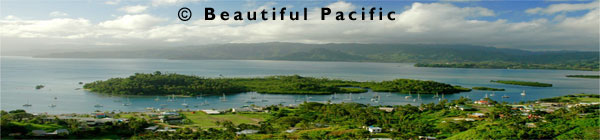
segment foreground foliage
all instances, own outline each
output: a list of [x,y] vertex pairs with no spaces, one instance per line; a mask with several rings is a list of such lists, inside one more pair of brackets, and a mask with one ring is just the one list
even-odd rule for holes
[[[40,116],[35,116],[22,110],[6,112],[2,111],[2,138],[48,138],[25,135],[14,137],[9,137],[8,134],[18,132],[25,134],[34,129],[45,129],[52,130],[60,128],[67,128],[72,132],[68,135],[49,137],[52,138],[105,138],[162,139],[356,139],[380,137],[385,137],[399,139],[415,139],[419,136],[431,136],[440,139],[599,139],[600,118],[600,105],[578,106],[567,108],[560,108],[550,113],[534,109],[528,117],[510,105],[489,100],[493,107],[477,106],[483,110],[475,111],[465,111],[450,108],[457,105],[473,105],[471,100],[467,98],[460,98],[450,102],[443,100],[437,104],[431,103],[418,106],[409,105],[387,106],[394,111],[381,110],[380,107],[354,103],[328,104],[310,102],[301,104],[297,107],[270,106],[265,108],[270,112],[264,114],[269,116],[256,124],[236,123],[229,121],[216,121],[217,128],[185,127],[181,127],[174,132],[157,132],[144,130],[143,128],[154,125],[141,118],[131,117],[128,122],[107,123],[99,126],[80,129],[82,124],[68,121],[42,122]],[[456,118],[468,118],[473,112],[480,112],[486,116],[469,121],[461,120]],[[376,126],[382,128],[382,133],[370,133],[363,127]],[[235,134],[242,130],[257,130],[257,134]],[[184,113],[193,121],[205,121],[200,119],[195,119],[188,113]]]

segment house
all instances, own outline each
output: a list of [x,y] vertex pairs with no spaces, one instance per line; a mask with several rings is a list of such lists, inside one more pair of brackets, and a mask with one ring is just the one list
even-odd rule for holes
[[164,116],[177,116],[180,114],[176,112],[161,112],[161,115]]
[[526,123],[526,126],[529,128],[533,128],[537,127],[535,123]]
[[239,108],[235,109],[237,108],[233,108],[232,107],[231,112],[254,112],[254,110],[250,108],[246,107],[244,108]]
[[485,105],[489,105],[489,102],[485,100],[481,100],[473,102],[476,104]]
[[107,117],[105,113],[96,113],[94,114],[96,118],[103,118]]
[[160,126],[157,125],[153,126],[145,128],[145,130],[152,131],[156,131],[154,130],[158,129],[158,127]]
[[180,116],[163,116],[165,117],[161,117],[160,120],[162,123],[173,124],[179,124],[183,123],[183,118]]
[[68,135],[69,133],[70,132],[66,129],[58,129],[50,133],[46,133],[46,135],[62,135],[60,134]]
[[287,133],[292,133],[296,131],[296,129],[290,129],[285,131]]
[[171,129],[168,127],[163,128],[165,129],[159,129],[155,131],[157,132],[176,132],[176,129]]
[[477,118],[481,118],[485,117],[485,114],[481,113],[473,113],[468,116],[470,117]]
[[211,115],[216,114],[220,114],[220,112],[216,110],[201,110],[207,114]]
[[421,140],[436,140],[436,137],[426,136],[418,136],[418,139]]
[[370,126],[366,129],[371,133],[381,133],[382,132],[382,128],[378,127]]
[[19,133],[9,133],[9,136],[13,137],[17,136],[21,136],[23,134]]
[[246,129],[247,130],[243,130],[239,132],[236,132],[237,135],[240,135],[245,134],[243,135],[250,134],[254,134],[260,132],[258,130]]
[[393,112],[394,108],[388,107],[379,107],[379,111],[380,110],[388,112]]
[[475,110],[475,109],[469,106],[457,105],[456,104],[456,109],[458,109],[464,111],[470,111]]
[[45,136],[47,132],[43,130],[34,130],[30,133],[34,136]]

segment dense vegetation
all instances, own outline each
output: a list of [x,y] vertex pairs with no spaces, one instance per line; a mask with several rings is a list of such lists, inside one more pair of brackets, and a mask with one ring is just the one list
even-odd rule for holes
[[[128,122],[109,123],[93,127],[81,127],[86,124],[73,121],[58,121],[41,122],[42,115],[35,116],[22,110],[6,112],[2,111],[2,138],[20,138],[26,139],[35,138],[92,138],[99,139],[103,138],[162,139],[355,139],[378,138],[384,137],[398,139],[415,139],[419,136],[431,136],[440,139],[600,139],[600,119],[600,105],[578,106],[559,108],[552,112],[540,111],[544,108],[535,108],[527,115],[509,104],[496,102],[486,98],[493,106],[474,105],[469,98],[461,98],[452,101],[443,100],[436,104],[430,103],[417,106],[409,105],[386,106],[394,110],[389,112],[380,109],[380,106],[373,106],[354,103],[328,104],[310,102],[301,104],[297,107],[286,107],[274,105],[266,107],[269,113],[264,113],[265,119],[255,124],[239,123],[234,123],[230,121],[217,121],[218,128],[194,127],[188,127],[184,125],[177,125],[178,129],[174,132],[166,132],[144,131],[145,127],[156,125],[144,120],[145,116],[130,117]],[[49,137],[38,137],[27,135],[9,137],[8,134],[18,132],[26,134],[32,130],[39,129],[53,130],[64,127],[70,131],[70,135],[65,135]],[[452,108],[459,105],[470,105],[480,110],[464,111]],[[370,133],[363,127],[376,126],[382,128],[382,133]],[[236,132],[250,129],[259,131],[255,134],[243,134],[237,135]],[[483,113],[483,117],[469,117],[474,112]],[[195,118],[188,117],[194,121],[205,121]],[[467,121],[463,118],[472,118],[474,121]],[[296,130],[293,132],[286,132],[286,130]],[[583,95],[574,95],[579,97]],[[192,113],[183,113],[189,115]]]
[[590,61],[579,62],[565,63],[548,63],[544,64],[534,63],[505,62],[506,61],[493,61],[489,62],[487,61],[485,62],[471,62],[449,63],[417,63],[413,66],[418,67],[433,67],[456,68],[473,68],[496,69],[559,69],[574,70],[595,71],[599,71],[598,62]]
[[97,52],[71,52],[42,55],[37,57],[95,58],[150,58],[173,59],[199,59],[204,60],[208,59],[243,60],[282,60],[305,61],[343,61],[366,62],[387,62],[420,63],[415,66],[476,68],[549,69],[592,70],[599,70],[599,52],[555,51],[534,52],[522,50],[487,47],[482,46],[464,45],[422,44],[311,44],[289,43],[240,43],[238,44],[218,44],[206,46],[197,46],[149,50],[113,51]]
[[542,87],[550,87],[554,86],[552,84],[536,82],[524,81],[507,80],[491,80],[490,82],[500,83],[504,84],[519,85],[525,86]]
[[600,77],[600,75],[567,75],[566,77],[580,78],[584,78],[599,79]]
[[296,75],[288,76],[271,76],[259,78],[208,78],[170,73],[164,74],[158,71],[152,74],[146,74],[138,73],[126,78],[113,78],[103,81],[96,81],[91,83],[87,83],[82,87],[94,92],[127,95],[168,95],[172,94],[183,95],[217,94],[226,93],[236,93],[254,91],[261,93],[294,94],[320,94],[347,93],[359,93],[368,91],[363,88],[369,88],[375,91],[425,93],[456,93],[470,90],[462,87],[431,81],[427,81],[404,79],[398,79],[390,81],[374,82],[363,82],[349,81],[321,78],[304,77]]
[[498,88],[484,87],[473,87],[471,88],[475,90],[479,90],[494,91],[505,91],[505,89]]
[[568,103],[587,102],[600,102],[600,95],[598,94],[583,94],[584,93],[580,94],[568,95],[564,96],[547,98],[540,99],[540,101],[549,102],[559,102]]

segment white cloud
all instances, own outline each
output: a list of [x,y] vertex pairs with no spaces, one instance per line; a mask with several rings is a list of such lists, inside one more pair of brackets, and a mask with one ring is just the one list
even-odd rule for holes
[[[417,3],[412,4],[404,11],[397,11],[394,21],[337,21],[331,16],[324,21],[320,20],[320,14],[311,12],[318,12],[318,10],[309,11],[309,21],[291,21],[287,19],[283,21],[236,21],[232,20],[224,21],[219,20],[209,21],[199,20],[184,22],[167,22],[166,18],[157,17],[147,14],[132,14],[120,16],[110,20],[100,22],[95,24],[86,19],[76,18],[58,18],[46,20],[22,20],[14,16],[7,16],[0,20],[0,26],[3,30],[2,34],[4,43],[13,39],[32,38],[45,43],[66,42],[82,46],[88,45],[105,46],[180,46],[221,43],[290,42],[313,43],[427,43],[450,44],[471,44],[526,49],[534,49],[597,50],[600,20],[599,10],[595,9],[582,16],[567,16],[551,19],[540,18],[527,21],[513,22],[504,19],[488,20],[478,20],[478,17],[487,17],[496,15],[494,11],[486,8],[469,6],[461,7],[448,3]],[[357,6],[347,2],[334,2],[329,5],[347,10]],[[46,38],[55,38],[51,42]]]
[[136,5],[134,6],[128,6],[120,8],[119,10],[132,14],[141,13],[145,11],[149,7],[140,5]]
[[357,7],[355,6],[351,3],[343,1],[339,1],[334,3],[333,3],[326,6],[324,7],[327,7],[331,9],[333,10],[331,11],[342,11],[346,12],[347,11],[351,11],[355,9]]
[[527,9],[525,12],[531,14],[552,14],[560,12],[569,12],[585,10],[598,9],[600,5],[599,1],[593,1],[595,2],[576,4],[569,4],[565,3],[559,4],[553,4],[547,7],[548,8],[543,8],[539,7]]
[[48,14],[52,17],[61,17],[68,16],[68,14],[63,12],[58,11],[54,11]]
[[104,2],[106,3],[104,4],[111,5],[115,5],[119,4],[121,0],[108,0]]
[[124,29],[129,30],[142,29],[146,29],[155,26],[161,22],[165,21],[165,19],[160,18],[156,17],[146,14],[141,14],[137,15],[127,15],[121,16],[114,20],[105,21],[100,23],[99,26],[106,28],[113,29]]
[[207,0],[152,0],[152,6],[170,5],[181,4],[191,2],[196,2],[209,1]]

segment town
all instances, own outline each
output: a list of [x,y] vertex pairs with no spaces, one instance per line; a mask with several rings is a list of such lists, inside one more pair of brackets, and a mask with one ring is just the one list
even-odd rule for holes
[[[443,100],[436,104],[432,103],[415,106],[410,105],[396,106],[373,106],[354,103],[327,103],[307,102],[297,105],[248,106],[223,110],[186,110],[153,109],[143,112],[93,112],[89,114],[64,114],[54,115],[42,113],[28,113],[22,110],[2,111],[2,138],[9,138],[108,138],[113,139],[124,138],[190,138],[227,139],[270,139],[275,138],[294,139],[367,138],[436,139],[478,139],[483,138],[498,139],[502,138],[513,139],[547,138],[590,139],[597,139],[599,127],[598,123],[600,95],[588,94],[576,94],[565,96],[511,104],[494,101],[487,98],[473,101],[465,97],[451,101]],[[478,133],[480,129],[486,129],[493,126],[497,131],[508,130],[501,133]]]

